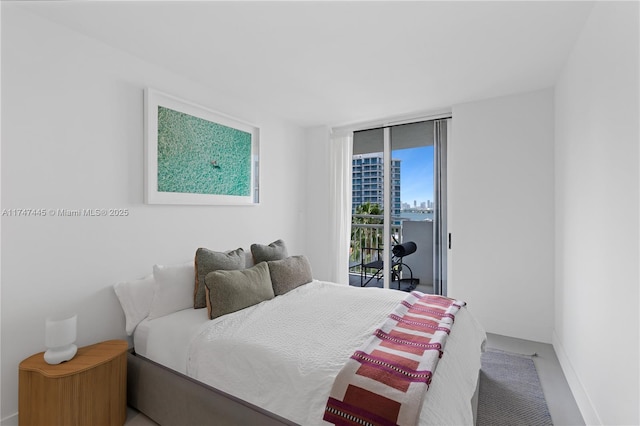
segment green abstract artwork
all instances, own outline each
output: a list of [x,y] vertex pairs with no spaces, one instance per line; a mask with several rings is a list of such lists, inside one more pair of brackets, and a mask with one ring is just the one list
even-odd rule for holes
[[161,192],[239,196],[250,196],[252,192],[252,133],[246,132],[164,107],[158,105],[157,148],[157,191]]

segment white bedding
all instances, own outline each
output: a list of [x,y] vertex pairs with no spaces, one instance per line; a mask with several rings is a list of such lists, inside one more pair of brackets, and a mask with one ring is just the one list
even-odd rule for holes
[[[187,331],[182,331],[177,342],[167,331],[155,332],[154,327],[165,327],[164,322],[153,323],[161,318],[141,324],[146,336],[146,356],[153,360],[165,359],[174,365],[185,357],[187,375],[259,406],[300,424],[309,425],[321,424],[326,401],[334,379],[344,363],[407,294],[403,292],[373,288],[357,288],[315,281],[276,298],[237,312],[204,322],[182,311],[177,322],[191,322]],[[482,328],[464,308],[458,314],[424,403],[420,425],[473,424],[471,398],[475,391],[480,365],[480,353],[486,336]],[[184,326],[167,320],[166,325],[172,333]],[[164,338],[171,354],[157,353]],[[187,349],[186,354],[178,354],[180,347]],[[161,362],[179,371],[183,370]],[[182,346],[189,339],[191,344]]]
[[[141,321],[134,332],[134,344],[136,353],[179,372],[190,376],[298,423],[306,425],[321,424],[325,404],[334,379],[344,363],[407,293],[373,288],[357,288],[315,281],[267,302],[209,321],[205,309],[187,309],[159,318]],[[472,424],[471,398],[475,390],[480,366],[480,351],[486,336],[483,329],[465,309],[461,309],[446,344],[444,353],[424,402],[420,425]]]
[[187,349],[191,341],[209,321],[206,309],[196,309],[190,308],[168,315],[150,320],[145,318],[136,328],[134,334],[134,347],[137,354],[186,375],[187,359]]

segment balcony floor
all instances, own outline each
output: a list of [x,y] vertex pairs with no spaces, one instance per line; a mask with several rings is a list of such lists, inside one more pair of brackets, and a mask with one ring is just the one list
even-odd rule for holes
[[[349,285],[356,287],[361,287],[361,278],[359,274],[349,274]],[[415,290],[422,292],[422,293],[433,294],[433,286],[430,284],[423,284],[421,283],[416,286]],[[368,283],[366,287],[376,287],[383,288],[383,279],[378,280],[374,278]],[[404,281],[404,279],[401,283],[400,290],[407,291],[409,286],[409,281]],[[390,288],[397,290],[398,288],[398,282],[394,280],[391,284]],[[364,280],[368,279],[368,277]]]

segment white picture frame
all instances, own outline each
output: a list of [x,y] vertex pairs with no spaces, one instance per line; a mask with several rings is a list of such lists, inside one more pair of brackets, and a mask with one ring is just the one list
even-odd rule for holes
[[253,125],[151,88],[146,88],[144,92],[144,120],[145,138],[144,151],[145,163],[144,172],[145,204],[219,205],[259,205],[259,128]]

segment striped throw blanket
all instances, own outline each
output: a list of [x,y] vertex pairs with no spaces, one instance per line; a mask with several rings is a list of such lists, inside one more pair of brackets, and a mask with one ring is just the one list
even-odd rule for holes
[[335,379],[325,410],[324,420],[335,425],[414,425],[418,424],[422,402],[444,348],[457,312],[466,303],[440,296],[428,295],[414,291],[401,302],[366,342],[350,358]]

